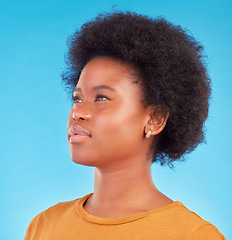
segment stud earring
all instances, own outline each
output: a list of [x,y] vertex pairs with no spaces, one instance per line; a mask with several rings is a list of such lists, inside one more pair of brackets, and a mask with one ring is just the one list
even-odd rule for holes
[[150,128],[145,136],[145,138],[148,138],[146,139],[150,138],[152,132]]

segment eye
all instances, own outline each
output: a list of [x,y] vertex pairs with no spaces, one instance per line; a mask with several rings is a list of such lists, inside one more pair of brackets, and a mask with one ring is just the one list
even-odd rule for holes
[[96,101],[102,101],[111,100],[109,98],[103,95],[97,95],[96,97]]
[[77,96],[73,96],[73,98],[72,98],[74,103],[78,103],[82,102],[81,98]]

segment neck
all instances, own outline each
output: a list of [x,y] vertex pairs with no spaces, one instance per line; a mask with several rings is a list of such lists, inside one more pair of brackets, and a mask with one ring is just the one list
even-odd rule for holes
[[139,164],[131,166],[112,172],[101,171],[101,169],[95,169],[95,179],[94,192],[93,199],[99,204],[104,204],[104,206],[116,206],[128,204],[136,203],[136,201],[140,201],[140,198],[145,196],[144,194],[152,191],[152,192],[156,190],[152,180],[150,169],[150,165],[149,164],[142,166]]
[[139,212],[146,211],[153,209],[160,206],[160,201],[163,195],[158,191],[153,182],[151,174],[150,166],[150,162],[146,161],[141,161],[119,169],[109,170],[98,168],[95,169],[95,178],[94,191],[93,195],[89,198],[85,205],[85,209],[90,213],[97,216],[108,217],[118,217],[128,215]]

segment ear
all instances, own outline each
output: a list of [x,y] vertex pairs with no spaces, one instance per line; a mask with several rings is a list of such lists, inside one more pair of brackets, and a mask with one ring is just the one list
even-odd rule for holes
[[145,127],[145,134],[147,134],[149,130],[151,131],[151,135],[157,135],[162,132],[162,131],[166,125],[168,119],[170,114],[168,108],[163,106],[157,105],[159,106],[153,106],[150,111],[149,118]]

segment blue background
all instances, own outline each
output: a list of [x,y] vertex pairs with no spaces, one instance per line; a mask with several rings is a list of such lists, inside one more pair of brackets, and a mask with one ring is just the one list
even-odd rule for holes
[[187,159],[186,163],[176,164],[175,171],[153,164],[152,169],[153,177],[156,185],[160,190],[174,200],[179,200],[202,217],[217,226],[227,239],[232,239],[231,229],[232,225],[232,192],[231,164],[232,104],[231,98],[232,86],[231,76],[232,36],[232,1],[217,1],[209,0],[203,1],[139,0],[71,1],[44,1],[10,0],[0,2],[0,90],[1,113],[0,122],[0,172],[1,176],[0,189],[0,239],[7,240],[16,240],[23,239],[27,226],[35,215],[58,202],[72,200],[93,191],[94,169],[76,165],[71,161],[66,136],[66,124],[71,105],[62,85],[60,75],[64,67],[64,54],[66,50],[66,39],[77,27],[95,16],[99,12],[111,10],[113,5],[120,9],[126,9],[153,16],[163,16],[175,24],[179,24],[189,30],[205,47],[205,51],[208,56],[209,73],[212,80],[213,91],[209,118],[207,122],[207,144],[201,145]]

